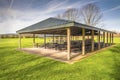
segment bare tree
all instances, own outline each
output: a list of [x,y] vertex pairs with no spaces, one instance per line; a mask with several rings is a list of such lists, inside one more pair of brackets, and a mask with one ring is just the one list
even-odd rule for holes
[[79,10],[74,8],[69,8],[71,9],[66,10],[63,14],[64,19],[75,21],[77,21],[79,18],[80,17]]
[[89,3],[91,4],[88,4],[84,6],[80,9],[80,13],[81,17],[80,18],[83,23],[88,25],[95,26],[99,24],[100,24],[102,18],[102,14],[100,8],[96,5],[93,3]]
[[73,21],[77,21],[79,18],[80,17],[79,10],[74,8],[71,8],[67,10],[62,14],[57,14],[59,15],[55,16],[57,18],[69,20]]
[[101,24],[97,25],[98,27],[104,29],[106,25],[103,23],[99,23]]
[[61,14],[57,14],[59,15],[55,16],[55,18],[63,19],[63,15]]

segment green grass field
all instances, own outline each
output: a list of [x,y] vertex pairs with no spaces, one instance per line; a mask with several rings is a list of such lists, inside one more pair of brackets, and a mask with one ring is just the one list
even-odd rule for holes
[[[120,80],[120,40],[119,38],[115,38],[116,47],[110,48],[100,52],[99,53],[84,59],[73,64],[69,64],[60,62],[50,59],[36,55],[32,54],[28,54],[17,50],[18,46],[18,39],[0,39],[0,80]],[[32,39],[22,39],[22,47],[25,47],[32,46]],[[41,42],[42,44],[43,40],[41,39],[37,39],[37,42]]]

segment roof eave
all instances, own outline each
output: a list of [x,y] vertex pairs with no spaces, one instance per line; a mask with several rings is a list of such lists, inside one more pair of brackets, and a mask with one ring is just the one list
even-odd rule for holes
[[49,28],[45,28],[41,29],[31,30],[25,31],[21,29],[21,30],[16,31],[16,33],[20,34],[25,33],[31,33],[37,31],[49,30],[53,29],[66,28],[74,26],[74,22],[70,22],[70,23],[60,25],[54,26],[50,26]]

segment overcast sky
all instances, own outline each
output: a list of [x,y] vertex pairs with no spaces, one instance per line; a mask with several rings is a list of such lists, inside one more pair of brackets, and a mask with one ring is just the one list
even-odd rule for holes
[[120,32],[120,0],[0,0],[0,34],[9,33],[14,33],[18,30],[25,27],[40,21],[50,17],[53,17],[64,12],[66,9],[71,8],[79,8],[85,5],[90,3],[94,3],[100,7],[103,13],[103,20],[102,20],[105,25],[105,29],[111,30],[115,30]]

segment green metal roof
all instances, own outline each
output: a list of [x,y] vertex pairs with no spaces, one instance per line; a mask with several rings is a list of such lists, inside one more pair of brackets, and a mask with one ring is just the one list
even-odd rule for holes
[[87,29],[99,30],[104,31],[111,32],[106,30],[105,30],[95,27],[90,26],[83,24],[68,20],[53,18],[49,18],[47,19],[42,21],[27,27],[17,31],[17,33],[32,33],[33,32],[46,30],[55,29],[63,28],[72,27],[73,28],[74,27],[83,28],[83,27]]
[[64,27],[61,25],[65,25],[71,23],[72,21],[60,19],[54,18],[49,18],[47,19],[42,21],[27,27],[17,31],[17,33],[21,33],[34,31],[43,30],[50,29]]

